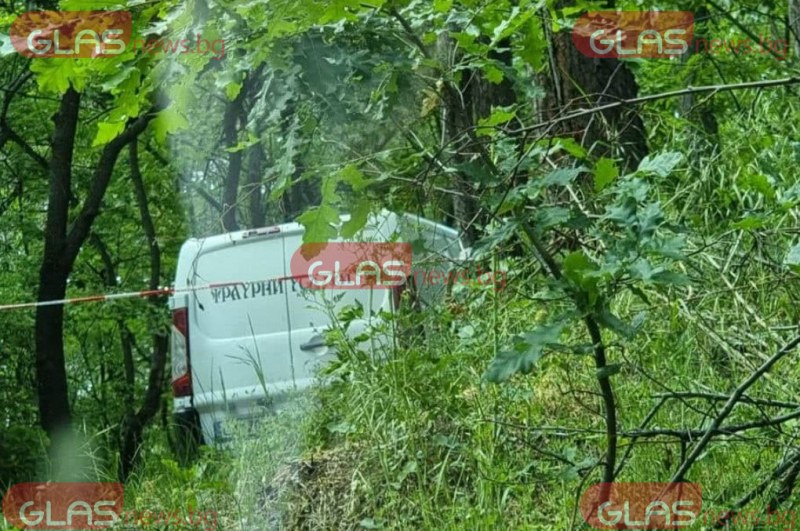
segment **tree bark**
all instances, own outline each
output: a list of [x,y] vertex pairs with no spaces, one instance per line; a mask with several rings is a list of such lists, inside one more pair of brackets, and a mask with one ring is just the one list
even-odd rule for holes
[[[222,218],[223,230],[228,231],[235,231],[240,229],[237,220],[237,212],[238,192],[242,166],[242,149],[228,153],[228,164],[223,193],[222,203],[223,209]],[[245,91],[241,90],[239,94],[234,100],[227,102],[223,118],[223,131],[226,149],[230,149],[238,144],[239,130],[244,110],[244,101]]]
[[[69,203],[71,195],[72,162],[74,142],[78,120],[80,104],[80,94],[71,88],[62,97],[58,111],[54,118],[55,128],[52,141],[52,154],[50,164],[49,195],[44,237],[44,253],[39,275],[38,302],[64,298],[69,270],[65,257]],[[61,431],[70,429],[71,421],[63,340],[63,305],[37,306],[35,322],[35,332],[37,387],[41,425],[52,441]]]
[[264,160],[264,148],[260,141],[248,149],[248,187],[250,223],[252,228],[263,227],[266,223],[266,215],[264,203],[264,197],[261,189],[262,185],[262,180]]
[[[443,138],[453,153],[453,157],[457,164],[464,165],[474,164],[482,172],[488,175],[492,173],[485,150],[473,133],[480,119],[490,116],[493,107],[512,105],[517,100],[513,85],[506,75],[500,83],[494,84],[486,79],[482,72],[477,69],[464,69],[462,73],[461,81],[458,85],[448,84],[444,85],[442,126],[444,130]],[[454,175],[452,185],[458,193],[453,195],[453,216],[466,244],[471,245],[478,237],[478,226],[487,221],[480,210],[477,198],[479,188],[470,174],[462,170]],[[513,58],[510,39],[505,39],[494,49],[489,52],[489,57],[498,61],[510,70]],[[455,46],[449,35],[443,34],[440,39],[438,54],[448,70],[453,70],[454,64],[449,64]]]
[[[623,62],[613,58],[591,58],[578,51],[568,30],[551,33],[549,38],[550,62],[549,72],[542,76],[546,97],[541,120],[547,121],[567,112],[611,102],[620,99],[635,98],[638,93],[638,85],[632,72]],[[603,112],[560,122],[552,131],[555,135],[572,137],[596,156],[617,156],[621,158],[626,169],[635,169],[648,152],[644,125],[636,109],[616,108]],[[545,20],[545,27],[549,28],[549,21]]]
[[[98,214],[121,149],[144,130],[153,116],[152,112],[143,115],[131,122],[121,134],[106,145],[95,168],[89,192],[78,215],[72,224],[68,225],[70,203],[73,198],[71,189],[73,152],[79,114],[81,95],[70,87],[62,96],[58,111],[54,117],[54,129],[50,167],[48,210],[45,223],[43,257],[39,273],[39,288],[37,301],[42,302],[65,298],[68,279],[80,250],[89,235],[92,225]],[[37,307],[35,325],[37,388],[41,425],[52,441],[62,432],[70,430],[71,424],[63,338],[64,326],[64,306],[57,304]]]
[[[718,123],[713,110],[712,102],[708,101],[698,104],[696,93],[690,93],[683,96],[680,101],[681,114],[690,122],[689,139],[691,150],[690,159],[696,167],[700,167],[703,158],[713,155],[719,149],[720,143]],[[707,20],[710,14],[706,7],[702,6],[695,12],[694,41],[701,39],[706,39]],[[697,50],[693,41],[688,50],[681,58],[682,63],[688,62]],[[696,86],[696,71],[691,71],[686,83],[691,86]]]
[[794,45],[795,53],[800,57],[800,0],[789,0],[788,7],[788,27],[794,38]]
[[[155,330],[152,336],[152,352],[147,386],[141,407],[135,412],[133,399],[126,406],[126,412],[122,424],[119,477],[121,482],[125,482],[136,466],[142,443],[144,429],[157,413],[163,388],[168,347],[168,331],[162,328]],[[161,277],[161,251],[157,241],[157,234],[150,210],[146,189],[140,170],[137,141],[135,140],[129,144],[129,155],[131,178],[140,215],[143,231],[147,240],[150,258],[150,275],[148,289],[153,290],[158,289]],[[149,302],[157,309],[163,307],[163,301],[159,298],[150,298]],[[128,381],[127,385],[131,388],[129,392],[133,395],[132,382]],[[125,354],[132,356],[131,352]]]

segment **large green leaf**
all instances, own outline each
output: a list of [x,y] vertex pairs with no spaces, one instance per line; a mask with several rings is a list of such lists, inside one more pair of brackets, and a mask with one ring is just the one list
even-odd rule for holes
[[784,260],[784,264],[790,267],[794,272],[800,272],[800,242],[791,248],[787,254]]
[[339,217],[337,212],[333,207],[326,205],[322,205],[318,207],[310,209],[297,218],[297,222],[303,225],[306,230],[303,239],[304,243],[319,243],[326,242],[336,237],[337,233],[335,226],[339,221]]
[[563,320],[554,323],[542,325],[530,332],[518,336],[510,349],[502,351],[491,361],[484,375],[485,380],[495,383],[500,383],[507,380],[516,373],[529,374],[543,354],[546,347],[560,346],[559,339],[567,323]]
[[643,173],[651,173],[663,177],[667,177],[683,159],[683,155],[678,152],[667,152],[658,155],[652,158],[648,156],[643,159],[640,164],[637,171]]
[[349,220],[343,224],[340,232],[342,237],[347,238],[351,238],[366,225],[371,209],[371,202],[365,199],[362,199],[357,202],[355,206],[351,209],[351,216]]
[[614,160],[604,157],[599,160],[595,166],[593,173],[594,177],[594,186],[596,191],[601,191],[613,182],[620,174],[619,170]]

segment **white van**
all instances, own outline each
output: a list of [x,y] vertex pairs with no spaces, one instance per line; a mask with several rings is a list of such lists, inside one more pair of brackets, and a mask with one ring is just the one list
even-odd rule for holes
[[[306,389],[315,382],[318,369],[335,356],[325,344],[323,334],[330,324],[330,312],[324,309],[324,299],[336,310],[359,301],[364,307],[364,319],[351,323],[347,333],[355,336],[365,331],[379,311],[394,311],[399,290],[376,289],[324,290],[305,289],[289,269],[292,256],[301,246],[305,228],[297,222],[259,229],[242,231],[186,241],[180,251],[173,296],[169,300],[172,317],[172,386],[174,398],[174,413],[181,444],[225,442],[225,424],[228,419],[249,419],[264,415],[264,405],[273,404],[289,391]],[[456,261],[465,253],[456,230],[409,214],[400,215],[384,212],[370,218],[366,226],[352,241],[385,242],[400,241],[413,243],[413,263],[419,265],[430,259]],[[423,303],[429,304],[442,295],[443,286],[426,286],[419,295]]]

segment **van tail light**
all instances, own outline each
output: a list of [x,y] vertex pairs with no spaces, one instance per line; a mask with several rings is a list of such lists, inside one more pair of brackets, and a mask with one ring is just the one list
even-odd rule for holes
[[188,315],[188,308],[179,308],[172,311],[171,349],[172,369],[172,388],[174,397],[184,397],[192,395],[192,388],[188,328],[189,324]]

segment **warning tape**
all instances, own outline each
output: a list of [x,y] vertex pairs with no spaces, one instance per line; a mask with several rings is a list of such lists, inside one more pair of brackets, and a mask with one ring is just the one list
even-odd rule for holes
[[116,300],[136,298],[145,298],[194,292],[259,282],[282,281],[299,278],[294,276],[289,276],[265,280],[227,282],[210,284],[202,286],[194,286],[182,288],[162,288],[154,290],[149,290],[130,292],[88,296],[45,301],[31,302],[0,305],[0,312],[14,310],[34,308],[38,307],[76,304],[92,302],[106,302]]

